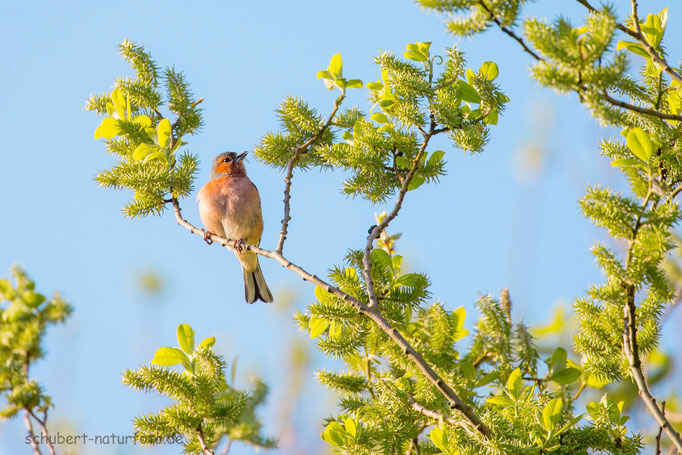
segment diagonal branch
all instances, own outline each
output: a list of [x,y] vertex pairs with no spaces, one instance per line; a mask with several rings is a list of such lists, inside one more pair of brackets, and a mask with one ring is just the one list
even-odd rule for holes
[[442,420],[447,422],[452,425],[461,427],[464,425],[455,419],[444,415],[438,412],[425,407],[413,399],[410,399],[410,405],[412,409],[421,414],[425,416],[439,421]]
[[[256,246],[245,244],[243,248],[265,257],[275,260],[283,266],[297,274],[305,280],[318,286],[354,307],[358,312],[368,317],[399,346],[404,353],[449,402],[451,408],[460,412],[471,424],[477,431],[487,438],[492,438],[493,434],[481,419],[433,369],[426,361],[419,352],[414,349],[398,330],[394,327],[375,309],[326,282],[290,261],[278,252],[266,250]],[[173,207],[177,223],[191,232],[203,238],[205,237],[233,251],[235,239],[227,239],[205,231],[196,227],[183,218],[181,214],[181,209],[177,198],[173,198]]]
[[33,451],[35,455],[42,455],[39,447],[36,441],[36,436],[33,427],[28,409],[25,409],[24,418],[25,423],[28,431],[29,441]]
[[319,141],[325,132],[332,124],[334,118],[341,104],[345,97],[345,91],[342,91],[341,95],[335,100],[333,109],[327,120],[313,137],[304,143],[298,146],[294,149],[294,153],[288,163],[286,175],[284,179],[285,184],[284,193],[284,214],[278,243],[274,251],[282,255],[284,243],[287,237],[288,228],[288,224],[291,219],[290,212],[290,192],[292,183],[294,167],[297,161],[301,155],[306,153],[309,147]]
[[525,42],[524,40],[513,31],[513,29],[504,26],[499,19],[494,13],[484,2],[484,0],[479,0],[479,3],[484,10],[489,14],[491,20],[492,20],[497,24],[501,31],[502,31],[520,44],[526,53],[530,55],[536,60],[540,61],[544,61],[544,59],[533,51]]
[[411,168],[406,177],[402,179],[401,187],[394,207],[390,214],[387,215],[379,225],[373,227],[370,231],[367,240],[363,255],[363,275],[368,293],[370,307],[375,307],[377,304],[377,298],[374,290],[374,286],[370,271],[371,267],[370,255],[375,239],[386,229],[388,225],[398,214],[401,208],[406,193],[419,165],[420,160],[424,154],[430,139],[434,134],[435,124],[432,123],[430,131],[426,133],[424,140],[414,160]]
[[200,423],[197,429],[197,436],[202,452],[207,455],[214,455],[214,451],[208,447],[205,440],[202,426]]
[[[682,115],[676,115],[667,113],[652,109],[642,107],[616,99],[605,92],[598,95],[605,101],[614,106],[642,114],[654,116],[666,120],[671,120],[682,121]],[[537,62],[546,62],[546,60],[531,49],[525,41],[510,28],[504,26],[501,22],[486,5],[483,0],[479,0],[480,6],[489,13],[491,19],[499,28],[502,31],[520,44],[524,51],[534,58]],[[660,65],[675,79],[682,83],[682,77],[673,70],[665,61],[658,57],[655,50],[646,41],[640,31],[638,34],[617,22],[616,27],[620,30],[635,38],[645,46],[649,46],[654,54],[649,53],[656,62]],[[598,10],[591,6],[587,0],[575,0],[587,8],[591,12],[597,12]],[[589,89],[585,86],[582,86],[575,90],[580,93]]]
[[[656,64],[657,64],[669,75],[675,80],[682,83],[682,76],[674,69],[665,60],[648,41],[641,31],[637,9],[638,7],[637,0],[631,0],[632,6],[632,15],[634,30],[631,29],[619,23],[616,23],[616,28],[638,41]],[[575,0],[593,13],[599,11],[591,5],[587,0]]]
[[[623,310],[625,322],[623,333],[623,349],[629,365],[631,375],[637,387],[639,395],[652,415],[674,444],[678,452],[682,453],[682,439],[669,422],[665,415],[664,409],[660,409],[651,392],[642,366],[637,340],[637,326],[636,311],[637,307],[635,302],[636,294],[636,287],[631,284],[626,284],[627,300]],[[626,259],[626,268],[629,267],[636,238],[643,224],[642,217],[648,206],[652,193],[650,188],[645,198],[640,212],[636,221]]]

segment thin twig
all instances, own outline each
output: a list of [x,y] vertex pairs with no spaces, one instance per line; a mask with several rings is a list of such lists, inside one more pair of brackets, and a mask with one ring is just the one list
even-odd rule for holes
[[462,427],[463,425],[461,422],[454,419],[452,417],[446,416],[434,410],[427,408],[419,403],[415,399],[410,399],[410,405],[412,409],[421,414],[425,416],[439,421],[441,420],[446,422],[452,425]]
[[28,431],[31,446],[35,455],[42,455],[36,440],[35,441],[36,436],[33,427],[28,409],[25,409],[24,418],[25,423]]
[[[679,452],[682,453],[682,440],[678,434],[667,419],[664,412],[659,408],[651,392],[642,367],[637,340],[637,324],[636,313],[637,307],[635,302],[636,288],[633,284],[626,284],[628,296],[624,310],[623,349],[629,364],[631,376],[637,387],[639,394],[649,411],[671,440]],[[642,207],[636,221],[626,259],[626,269],[629,268],[636,239],[642,224],[642,218],[648,206],[652,193],[650,188],[643,202]]]
[[197,435],[200,446],[203,452],[208,455],[214,455],[214,451],[208,447],[205,441],[204,436],[203,430],[201,425],[200,423],[197,429]]
[[232,439],[228,439],[226,445],[224,449],[222,450],[221,455],[226,455],[228,454],[231,447],[233,441]]
[[[612,105],[625,109],[647,115],[651,115],[661,119],[670,120],[682,121],[682,115],[676,115],[667,113],[652,109],[642,107],[616,99],[605,92],[597,95],[602,99]],[[479,0],[479,4],[488,12],[491,18],[499,28],[499,29],[519,43],[525,52],[539,62],[546,62],[544,58],[532,50],[521,37],[516,34],[512,29],[504,26],[501,22],[486,5],[483,0]],[[635,32],[618,23],[616,26],[620,30],[640,40],[641,32],[638,37]],[[670,66],[663,60],[661,66],[669,68],[670,70],[666,70],[673,78],[682,82],[682,78],[670,68]],[[592,12],[598,11],[585,0],[576,0]],[[580,94],[589,88],[582,86],[575,90]]]
[[488,13],[490,17],[498,26],[503,32],[518,42],[526,52],[530,55],[535,59],[539,61],[545,61],[542,57],[537,54],[527,46],[524,40],[520,37],[511,29],[502,25],[501,21],[497,17],[486,5],[483,0],[479,0],[479,3],[484,10]]
[[55,450],[51,442],[48,431],[46,426],[47,416],[47,411],[44,412],[42,420],[36,416],[32,409],[26,408],[26,411],[39,425],[46,444],[51,455],[56,455]]
[[586,387],[587,384],[584,382],[582,382],[579,388],[574,395],[571,400],[572,401],[573,401],[577,400],[583,391]]
[[392,220],[398,215],[409,186],[428,145],[429,140],[433,135],[435,125],[432,124],[431,130],[427,133],[419,150],[407,175],[402,181],[397,200],[392,211],[384,218],[380,224],[373,227],[369,233],[363,255],[363,275],[368,293],[369,303],[369,307],[375,307],[377,304],[377,298],[375,293],[373,281],[371,277],[371,268],[370,253],[373,248],[374,241],[387,227]]
[[[425,360],[420,353],[413,348],[397,329],[390,324],[378,311],[346,293],[324,281],[315,275],[311,274],[301,267],[293,263],[277,252],[263,249],[254,245],[244,244],[243,249],[274,260],[304,279],[318,286],[354,307],[358,312],[368,317],[397,344],[405,354],[450,403],[451,408],[462,413],[475,429],[489,439],[494,435],[480,418],[433,369]],[[227,239],[205,231],[196,227],[183,218],[178,200],[174,198],[173,202],[174,212],[177,223],[196,235],[208,238],[234,252],[234,244],[236,239]]]
[[[656,437],[656,455],[660,455],[661,453],[661,448],[660,446],[663,429],[662,425],[660,428],[659,426],[659,430]],[[666,403],[664,400],[662,403],[662,411],[664,415],[665,413],[665,409]]]
[[294,149],[294,153],[288,163],[286,175],[284,179],[285,184],[284,193],[284,214],[278,243],[274,251],[282,255],[284,243],[287,237],[288,224],[291,219],[290,212],[290,192],[292,183],[294,167],[297,161],[301,155],[307,152],[308,148],[320,140],[324,133],[332,124],[334,118],[341,104],[345,97],[345,91],[342,91],[341,95],[335,100],[333,109],[327,120],[313,137],[304,143]]
[[[654,62],[658,64],[666,73],[679,82],[682,83],[682,76],[671,67],[667,62],[651,45],[641,31],[637,9],[637,0],[631,0],[632,6],[632,12],[633,26],[635,30],[633,30],[619,23],[616,23],[616,28],[625,33],[639,42],[650,56]],[[599,12],[586,0],[575,0],[579,3],[586,7],[592,13]]]

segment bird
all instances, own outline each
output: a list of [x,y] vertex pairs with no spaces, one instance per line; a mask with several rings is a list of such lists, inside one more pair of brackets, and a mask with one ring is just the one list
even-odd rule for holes
[[247,175],[243,161],[247,153],[224,152],[218,155],[213,161],[209,180],[199,191],[197,197],[200,217],[206,231],[205,239],[209,239],[209,232],[235,241],[235,254],[242,266],[246,301],[250,304],[258,300],[265,302],[273,302],[273,297],[263,276],[256,253],[242,249],[243,242],[256,246],[260,244],[263,227],[260,196],[256,187]]

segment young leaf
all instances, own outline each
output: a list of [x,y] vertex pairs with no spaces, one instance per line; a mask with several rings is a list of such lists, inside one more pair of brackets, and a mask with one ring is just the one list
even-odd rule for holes
[[199,348],[209,348],[215,345],[215,340],[216,342],[215,336],[210,336],[212,337],[208,337],[201,342],[199,346]]
[[561,412],[563,407],[563,403],[561,398],[556,398],[549,401],[545,406],[542,413],[543,423],[544,428],[548,431],[551,431],[555,427],[559,420],[561,416]]
[[112,117],[105,117],[102,121],[96,130],[94,136],[95,139],[99,139],[101,137],[105,139],[111,139],[118,135],[120,132],[118,125],[118,121]]
[[162,347],[157,350],[152,361],[153,364],[160,366],[172,366],[177,365],[183,363],[188,363],[189,359],[180,349],[168,347]]
[[653,155],[654,150],[654,146],[648,134],[643,129],[636,127],[631,130],[627,135],[626,140],[627,146],[632,152],[632,153],[643,161],[648,163]]
[[167,145],[170,138],[171,132],[171,123],[166,117],[159,122],[157,129],[157,135],[160,147],[165,148]]
[[489,81],[496,79],[499,74],[499,70],[497,64],[491,61],[487,61],[483,63],[483,64],[478,74],[483,78]]
[[182,324],[177,327],[177,339],[179,344],[181,348],[187,355],[191,355],[194,350],[194,332],[191,327],[187,324]]
[[310,336],[312,338],[316,338],[326,330],[330,323],[330,321],[320,317],[314,316],[309,320]]
[[329,65],[328,70],[333,79],[337,79],[342,77],[342,59],[341,54],[335,54],[332,58]]

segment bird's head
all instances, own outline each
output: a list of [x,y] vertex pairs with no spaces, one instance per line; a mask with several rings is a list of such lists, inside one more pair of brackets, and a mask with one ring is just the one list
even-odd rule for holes
[[214,179],[223,175],[246,175],[245,167],[243,161],[247,154],[247,151],[240,154],[233,152],[226,152],[220,154],[214,159],[212,167],[210,179]]

